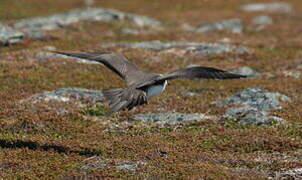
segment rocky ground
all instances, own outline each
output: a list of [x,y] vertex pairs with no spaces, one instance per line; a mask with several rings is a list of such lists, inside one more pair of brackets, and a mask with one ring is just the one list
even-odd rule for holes
[[[150,2],[135,0],[120,1],[76,0],[1,0],[0,6],[0,179],[181,179],[302,179],[302,79],[302,20],[302,2],[298,0],[276,1],[272,0],[234,1],[213,0],[209,1],[155,0]],[[232,80],[175,80],[169,82],[167,90],[162,94],[150,100],[149,104],[108,116],[104,115],[108,109],[101,89],[125,86],[124,82],[102,65],[51,53],[50,50],[73,51],[109,51],[123,54],[144,70],[158,73],[182,67],[198,65],[216,67],[240,74],[247,75],[248,79]]]

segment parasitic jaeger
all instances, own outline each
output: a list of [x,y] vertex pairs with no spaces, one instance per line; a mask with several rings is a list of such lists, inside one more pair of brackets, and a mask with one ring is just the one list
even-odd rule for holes
[[114,72],[119,76],[126,81],[128,87],[124,88],[105,89],[103,92],[105,99],[109,104],[110,109],[108,113],[109,114],[122,110],[129,109],[129,110],[136,106],[142,105],[148,103],[148,99],[162,92],[165,88],[168,80],[179,78],[186,78],[191,79],[195,78],[214,79],[225,79],[244,78],[247,76],[232,73],[214,68],[209,67],[195,66],[183,68],[171,71],[161,74],[157,74],[153,73],[145,72],[137,68],[134,64],[129,61],[123,56],[119,54],[103,52],[71,52],[73,53],[65,52],[59,52],[55,51],[54,53],[83,59],[97,62],[101,63]]

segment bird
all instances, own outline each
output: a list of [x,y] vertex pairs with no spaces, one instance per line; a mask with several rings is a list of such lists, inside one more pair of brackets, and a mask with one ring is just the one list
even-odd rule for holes
[[146,72],[138,68],[123,55],[110,52],[69,52],[51,51],[54,53],[67,56],[72,57],[83,59],[100,63],[104,65],[124,80],[126,81],[126,87],[122,88],[115,88],[105,89],[102,91],[105,99],[109,106],[109,110],[107,115],[120,111],[128,109],[130,110],[137,106],[148,104],[148,100],[152,97],[161,93],[166,89],[167,81],[179,78],[196,79],[194,78],[209,79],[225,79],[246,78],[247,76],[236,74],[222,70],[211,67],[197,66],[191,66],[179,69],[166,72],[161,74]]

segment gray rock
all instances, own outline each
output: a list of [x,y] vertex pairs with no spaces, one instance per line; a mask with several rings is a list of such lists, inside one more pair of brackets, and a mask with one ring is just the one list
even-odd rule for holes
[[252,24],[259,25],[268,25],[273,24],[273,19],[271,17],[264,15],[259,15],[261,16],[257,16],[252,19]]
[[135,164],[123,164],[116,166],[117,169],[126,170],[135,171],[137,169],[137,165]]
[[158,32],[159,29],[156,30],[152,29],[147,30],[145,29],[136,29],[128,28],[124,28],[119,31],[123,34],[139,35],[140,34],[152,34]]
[[284,119],[274,116],[270,116],[268,112],[262,111],[260,111],[252,107],[248,106],[245,106],[241,107],[235,107],[227,109],[225,113],[225,117],[230,118],[234,118],[238,120],[239,120],[240,123],[245,124],[265,125],[269,125],[275,122],[279,122],[284,121]]
[[16,30],[8,26],[4,25],[0,23],[0,44],[5,45],[17,43],[21,41],[24,37],[24,36],[23,32]]
[[142,32],[136,29],[124,28],[121,30],[121,33],[126,34],[135,34],[133,35],[139,34]]
[[84,4],[87,6],[90,6],[94,4],[96,2],[93,0],[84,0]]
[[174,41],[170,42],[152,41],[144,41],[140,42],[136,42],[130,43],[126,42],[116,43],[102,44],[99,46],[104,47],[116,47],[116,46],[124,48],[136,48],[153,50],[160,51],[172,49],[177,49],[176,52],[181,51],[185,54],[185,53],[200,54],[216,54],[229,52],[233,52],[241,54],[243,53],[247,53],[248,49],[244,47],[239,47],[231,45],[223,44],[212,43],[196,42],[190,42]]
[[98,157],[92,157],[95,158],[90,161],[86,162],[80,167],[79,166],[79,170],[84,171],[88,170],[101,169],[106,167],[108,163],[108,160]]
[[[100,64],[100,63],[92,61],[89,61],[84,59],[73,57],[71,57],[64,55],[54,53],[50,52],[46,52],[50,50],[48,49],[46,49],[46,51],[41,51],[36,53],[35,58],[39,59],[40,60],[46,60],[54,58],[57,58],[70,59],[74,60],[80,63],[89,64]],[[51,49],[50,51],[52,51]]]
[[57,48],[53,46],[45,46],[41,48],[43,49],[41,50],[49,51],[53,51],[57,50]]
[[245,11],[262,11],[275,12],[288,13],[292,11],[292,5],[288,3],[284,2],[269,2],[267,3],[261,3],[249,4],[241,6],[241,9]]
[[244,75],[248,77],[254,77],[260,75],[260,73],[255,71],[249,67],[245,66],[240,66],[242,67],[238,67],[230,70],[228,71],[236,74]]
[[105,159],[97,156],[95,157],[89,158],[83,165],[78,168],[79,170],[84,171],[89,171],[97,169],[111,168],[115,168],[120,170],[133,171],[137,170],[140,167],[144,166],[146,163],[142,161],[132,161],[116,159]]
[[20,106],[33,113],[53,112],[60,116],[63,116],[71,112],[85,108],[95,105],[101,105],[104,101],[103,95],[102,91],[89,90],[76,88],[62,88],[52,91],[47,91],[40,94],[37,94],[27,98],[20,101]]
[[14,24],[14,27],[18,29],[26,29],[31,31],[52,30],[57,29],[63,26],[65,26],[83,21],[100,21],[104,22],[113,21],[130,20],[135,24],[139,26],[157,26],[161,24],[161,22],[157,20],[143,16],[133,14],[129,13],[125,13],[120,11],[107,9],[103,8],[88,8],[86,9],[82,9],[72,10],[64,13],[51,15],[50,16],[36,17],[22,20]]
[[286,77],[290,77],[295,78],[297,79],[301,77],[301,72],[297,71],[283,71],[283,73]]
[[191,42],[170,42],[152,41],[144,41],[140,42],[135,42],[129,43],[127,42],[115,43],[101,44],[102,47],[112,47],[117,46],[127,48],[132,48],[147,49],[156,50],[161,51],[159,50],[164,50],[172,48],[181,47],[188,47],[201,45],[201,43]]
[[281,108],[279,100],[286,101],[290,101],[290,97],[283,95],[279,93],[275,93],[255,87],[251,87],[244,90],[232,96],[220,101],[218,101],[218,103],[223,105],[230,104],[238,104],[247,105],[254,108],[258,110],[264,110],[281,109]]
[[242,23],[240,19],[226,19],[228,20],[224,20],[212,23],[206,24],[202,24],[194,28],[193,31],[198,32],[205,33],[203,32],[220,31],[228,31],[234,33],[241,33],[243,28]]
[[280,104],[279,100],[286,101],[290,101],[290,98],[286,96],[279,93],[268,92],[268,91],[259,88],[251,87],[253,88],[248,88],[234,95],[216,103],[224,105],[229,104],[240,104],[244,106],[240,107],[232,107],[227,109],[225,113],[225,117],[235,119],[241,123],[246,124],[264,125],[268,125],[274,122],[279,122],[284,121],[283,119],[275,116],[270,116],[267,110],[280,109],[282,108]]
[[95,104],[104,100],[102,91],[94,90],[90,90],[78,88],[59,88],[59,89],[51,91],[47,91],[43,93],[34,95],[28,98],[27,100],[29,100],[33,103],[40,102],[45,102],[54,101],[61,102],[80,101],[84,103]]
[[210,43],[205,43],[203,44],[198,46],[190,47],[186,49],[186,53],[195,54],[207,55],[216,54],[226,53],[233,52],[239,54],[243,54],[248,52],[248,49],[244,47],[239,47],[231,45],[224,44]]
[[42,31],[34,30],[25,30],[25,36],[30,38],[33,39],[40,40],[45,38],[46,37],[46,33]]
[[161,125],[175,125],[180,123],[193,122],[204,119],[207,119],[212,118],[203,114],[194,113],[190,114],[176,113],[152,113],[148,114],[137,114],[132,116],[133,119],[143,121],[141,122],[150,123],[155,123]]
[[273,176],[269,177],[271,178],[278,179],[285,179],[283,180],[288,179],[297,180],[302,179],[302,168],[294,168],[292,169],[291,169],[275,172]]

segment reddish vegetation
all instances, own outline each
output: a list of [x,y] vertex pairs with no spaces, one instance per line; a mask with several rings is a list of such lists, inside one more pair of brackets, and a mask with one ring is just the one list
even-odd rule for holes
[[[112,0],[110,1],[96,1],[95,5],[157,18],[166,22],[167,30],[154,34],[134,35],[118,34],[123,23],[83,23],[72,25],[60,30],[49,32],[49,37],[43,41],[25,40],[20,44],[0,48],[0,179],[12,179],[18,177],[22,179],[43,179],[83,177],[117,178],[192,179],[265,179],[269,174],[284,169],[301,168],[302,129],[302,83],[301,78],[286,77],[282,72],[296,67],[301,64],[302,30],[302,0],[288,0],[294,7],[294,14],[267,13],[277,22],[260,32],[246,30],[240,35],[222,32],[206,34],[196,34],[183,31],[179,28],[170,28],[185,22],[192,25],[228,18],[241,17],[246,24],[259,13],[243,12],[236,8],[246,1],[238,0],[230,1],[216,0],[207,1],[157,0],[149,2],[138,0],[121,1]],[[59,59],[41,61],[36,59],[35,55],[44,46],[56,46],[59,50],[94,51],[108,50],[123,53],[137,65],[148,71],[160,72],[193,64],[209,66],[225,69],[246,65],[260,72],[269,72],[275,75],[241,80],[192,80],[176,80],[170,83],[165,93],[151,100],[149,105],[135,109],[129,112],[123,112],[111,117],[87,117],[78,109],[65,116],[58,116],[54,111],[41,111],[34,113],[18,104],[20,100],[37,93],[62,87],[78,87],[90,89],[100,89],[125,85],[118,77],[102,66],[90,65]],[[247,87],[256,86],[291,96],[292,102],[283,105],[283,109],[271,113],[288,120],[283,124],[261,127],[242,125],[219,118],[216,122],[208,121],[180,127],[165,128],[132,126],[120,131],[104,131],[109,127],[102,121],[124,122],[134,113],[165,112],[190,112],[205,113],[221,117],[225,109],[211,104],[215,100],[221,99]],[[107,42],[158,40],[169,41],[194,41],[217,42],[227,36],[233,44],[248,46],[252,53],[241,55],[227,54],[204,57],[190,57],[189,61],[175,55],[134,49],[126,51],[117,48],[101,49],[96,44]],[[84,6],[80,0],[0,0],[0,19],[11,20],[66,11]],[[105,168],[98,168],[85,171],[79,168],[85,164],[85,159],[98,155],[105,159],[117,160],[140,161],[146,163],[135,171],[119,170],[112,163]],[[183,96],[174,93],[199,88],[211,88],[216,89],[194,96]],[[160,60],[151,60],[155,54]]]

